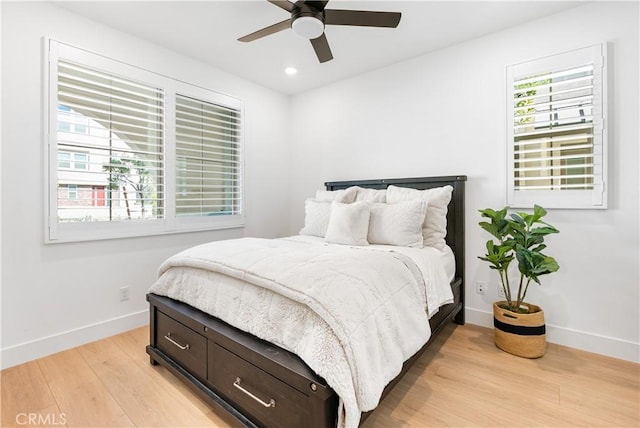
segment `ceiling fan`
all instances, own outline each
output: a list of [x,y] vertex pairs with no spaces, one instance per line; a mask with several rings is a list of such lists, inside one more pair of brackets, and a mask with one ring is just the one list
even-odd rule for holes
[[318,59],[322,63],[332,60],[333,56],[324,32],[325,25],[341,25],[396,28],[399,23],[402,13],[394,12],[364,11],[348,10],[324,9],[329,1],[310,1],[300,0],[293,3],[287,0],[267,0],[271,3],[290,13],[290,18],[237,39],[243,42],[250,42],[286,29],[291,28],[295,34],[310,40]]

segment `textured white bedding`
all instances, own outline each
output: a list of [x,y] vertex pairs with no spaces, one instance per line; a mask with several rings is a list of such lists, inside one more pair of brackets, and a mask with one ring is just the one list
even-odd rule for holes
[[[427,257],[437,256],[444,270],[449,285],[454,278],[456,269],[455,258],[453,251],[448,245],[441,249],[427,246],[419,249],[413,248],[409,248],[405,251],[406,247],[393,246],[387,245],[370,244],[367,248],[385,251],[394,251],[406,253],[410,258],[412,254],[419,254],[423,251],[431,254]],[[325,244],[324,238],[316,236],[302,235],[288,237],[283,239],[293,240],[312,243]],[[444,298],[440,301],[434,303],[438,307],[448,303],[452,303],[447,299],[452,299],[450,287],[448,286],[443,291],[448,298]],[[430,317],[438,311],[430,313]],[[358,248],[365,248],[363,247],[355,247]]]
[[403,362],[416,352],[430,337],[428,318],[440,305],[453,301],[448,279],[439,250],[383,246],[351,247],[324,243],[321,238],[296,236],[289,238],[269,240],[247,238],[235,240],[214,242],[189,249],[170,258],[161,266],[158,280],[148,291],[181,301],[219,318],[234,326],[278,345],[298,355],[335,390],[340,398],[339,426],[357,427],[361,412],[375,409],[385,385],[400,372]]

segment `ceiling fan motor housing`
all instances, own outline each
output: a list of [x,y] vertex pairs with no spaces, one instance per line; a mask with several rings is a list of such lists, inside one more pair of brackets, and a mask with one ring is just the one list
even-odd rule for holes
[[327,38],[324,33],[325,25],[340,25],[366,27],[379,27],[396,28],[401,18],[401,12],[391,12],[330,9],[325,8],[329,0],[318,1],[306,0],[299,0],[295,2],[288,0],[268,0],[268,2],[290,13],[290,18],[263,28],[238,39],[243,42],[250,42],[290,28],[299,37],[309,40],[320,63],[332,60],[333,56]]
[[319,11],[308,5],[296,3],[291,13],[291,28],[295,34],[306,39],[315,39],[321,36],[324,33],[325,19],[323,11]]

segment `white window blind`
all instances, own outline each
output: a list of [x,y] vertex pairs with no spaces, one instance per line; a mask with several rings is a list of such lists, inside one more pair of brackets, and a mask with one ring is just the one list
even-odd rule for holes
[[181,95],[176,95],[176,216],[209,215],[233,215],[240,213],[241,203],[240,122],[240,112],[235,109]]
[[234,98],[49,39],[47,84],[45,89],[48,98],[47,181],[46,242],[67,242],[237,227],[244,226],[242,187],[242,103]]
[[508,126],[509,170],[508,205],[528,208],[537,203],[549,208],[606,208],[605,184],[606,170],[606,140],[604,132],[604,116],[606,112],[606,98],[604,94],[604,45],[590,47],[508,67]]
[[[62,189],[70,185],[78,186],[77,198],[69,204],[62,191],[58,190],[57,211],[58,222],[93,222],[140,219],[155,219],[163,217],[163,176],[164,166],[163,143],[164,94],[161,89],[60,59],[58,63],[57,100],[58,104],[57,151],[58,155],[57,188]],[[86,122],[85,127],[76,132],[78,122]],[[75,126],[59,126],[64,123]]]

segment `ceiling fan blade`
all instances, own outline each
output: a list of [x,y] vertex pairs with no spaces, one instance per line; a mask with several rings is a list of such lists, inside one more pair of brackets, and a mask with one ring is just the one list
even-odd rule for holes
[[286,0],[267,0],[271,3],[289,12],[292,12],[294,4]]
[[310,40],[316,54],[320,63],[323,63],[332,60],[333,58],[330,47],[329,46],[328,41],[324,33],[320,37]]
[[350,10],[334,10],[328,9],[324,11],[325,15],[325,25],[344,25],[357,26],[384,27],[395,28],[399,23],[401,17],[401,13],[397,12],[360,11]]
[[248,42],[256,40],[261,38],[284,30],[290,28],[290,18],[262,29],[242,37],[237,40],[244,42]]
[[319,11],[325,10],[324,9],[325,7],[328,2],[328,0],[326,1],[304,1],[305,4],[310,6]]

